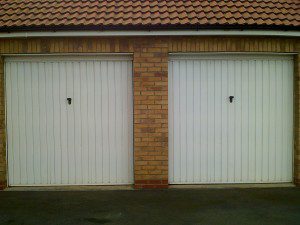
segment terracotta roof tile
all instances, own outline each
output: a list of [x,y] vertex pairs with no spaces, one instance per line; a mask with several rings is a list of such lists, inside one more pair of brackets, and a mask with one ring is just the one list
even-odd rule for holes
[[65,27],[72,26],[100,26],[105,29],[105,28],[142,25],[148,27],[163,27],[175,25],[181,27],[196,25],[197,27],[213,25],[232,26],[279,26],[292,27],[300,29],[300,0],[171,0],[66,0],[0,0],[0,29],[4,30],[6,29],[42,27],[50,27],[61,26]]

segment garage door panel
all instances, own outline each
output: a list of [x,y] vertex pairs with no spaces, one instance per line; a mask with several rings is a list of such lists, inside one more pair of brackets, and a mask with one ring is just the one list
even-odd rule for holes
[[200,109],[200,124],[202,124],[203,125],[198,127],[200,127],[200,148],[198,148],[200,151],[201,162],[200,169],[200,178],[204,180],[205,181],[207,181],[208,177],[207,171],[205,168],[207,167],[208,163],[208,141],[207,143],[208,137],[208,125],[209,124],[204,121],[208,121],[208,82],[207,75],[208,77],[207,68],[207,64],[202,63],[201,61],[200,69],[201,73],[200,74],[200,100],[199,105],[201,102]]
[[120,140],[120,142],[116,142],[115,144],[116,152],[116,180],[118,179],[122,179],[122,175],[118,172],[122,167],[121,161],[122,163],[121,153],[119,156],[118,152],[122,153],[121,148],[122,150],[122,142],[121,144],[122,138],[122,97],[121,93],[122,93],[121,89],[121,85],[122,71],[121,73],[122,66],[121,62],[116,63],[115,72],[115,106],[120,110],[116,110],[115,121],[117,127],[119,123],[119,129],[115,129],[115,140]]
[[[127,92],[127,106],[124,101],[123,104],[124,108],[124,112],[127,112],[126,116],[123,121],[124,125],[123,129],[128,131],[130,133],[128,134],[133,134],[133,125],[132,127],[133,121],[133,107],[127,107],[128,103],[132,101],[133,92],[132,83],[132,76],[128,76],[128,74],[131,74],[133,69],[132,67],[132,63],[127,63],[127,77],[125,78],[124,76],[122,77],[128,80],[126,85],[124,81],[123,90],[125,93],[124,95],[125,97]],[[124,155],[128,156],[127,164],[123,167],[125,167],[125,171],[129,171],[124,176],[124,180],[129,180],[133,181],[133,173],[130,171],[133,171],[133,164],[131,160],[133,159],[133,151],[125,152],[123,150],[124,154]],[[133,140],[132,136],[128,135],[127,136],[123,135],[125,146],[128,146],[129,149],[133,148]]]
[[[62,86],[63,91],[62,93],[67,97],[64,97],[63,105],[62,109],[63,113],[66,112],[64,115],[65,116],[64,123],[66,128],[64,131],[66,140],[64,144],[65,145],[64,152],[65,161],[63,161],[65,168],[63,182],[66,184],[71,183],[75,183],[75,166],[74,162],[75,157],[74,153],[74,141],[76,137],[74,135],[74,106],[75,108],[74,101],[74,81],[73,83],[74,75],[74,64],[71,60],[63,63],[64,73],[64,82]],[[72,97],[73,103],[72,107],[68,107],[67,100],[68,97]],[[89,73],[87,70],[85,75]],[[63,100],[63,95],[62,98]]]
[[[190,136],[193,137],[193,150],[199,146],[201,145],[200,138],[200,127],[198,126],[194,126],[194,122],[196,124],[200,122],[200,118],[194,116],[200,114],[200,100],[199,102],[200,96],[200,89],[194,87],[199,87],[201,83],[201,77],[199,76],[193,76],[193,83],[194,81],[193,88],[193,103],[194,105],[193,110],[194,112],[193,117],[196,121],[192,121],[193,125],[193,134]],[[193,163],[193,171],[201,170],[200,169],[201,151],[193,151],[193,159],[192,157]],[[200,74],[200,62],[196,61],[193,61],[194,67],[194,74]],[[195,179],[199,179],[201,174],[197,173],[195,175],[194,173]]]
[[[127,184],[132,182],[132,150],[133,146],[132,137],[132,92],[128,90],[132,88],[132,72],[131,61],[119,59],[108,60],[60,59],[38,59],[22,60],[13,58],[6,61],[6,77],[8,148],[9,184],[14,185],[107,184]],[[70,105],[67,100],[68,97],[73,98]]]
[[116,180],[116,143],[112,141],[115,140],[115,135],[116,129],[115,131],[116,123],[116,110],[115,112],[116,104],[116,100],[115,91],[116,93],[115,70],[114,66],[115,65],[110,62],[108,62],[108,75],[112,75],[112,79],[108,79],[108,131],[108,138],[109,144],[108,148],[109,158],[109,164],[108,173],[112,180]]
[[247,159],[250,159],[249,152],[249,116],[250,118],[249,109],[249,98],[250,94],[249,85],[250,84],[249,77],[249,62],[247,61],[242,61],[242,63],[241,70],[242,68],[241,77],[241,96],[240,100],[241,106],[241,144],[242,142],[241,151],[241,180],[247,180],[249,175],[248,173],[249,169],[249,160]]
[[[53,175],[54,173],[54,168],[53,164],[54,160],[53,161],[54,155],[54,126],[53,119],[52,119],[54,114],[53,111],[53,87],[52,89],[53,84],[52,73],[53,75],[52,68],[52,64],[48,63],[50,64],[44,64],[44,79],[45,87],[43,101],[43,105],[45,108],[45,119],[44,123],[46,124],[42,127],[44,127],[45,133],[46,145],[44,145],[47,149],[45,152],[44,157],[46,169],[47,176],[44,178],[44,182],[52,182],[54,179]],[[26,102],[25,98],[23,102]]]
[[[25,114],[26,127],[26,131],[32,133],[33,131],[33,127],[27,125],[31,124],[34,119],[32,115],[33,115],[32,100],[32,89],[31,76],[30,79],[25,79],[24,86],[25,93],[24,94],[24,98],[29,97],[30,99],[26,105],[25,110]],[[26,168],[27,170],[28,175],[27,176],[28,182],[33,182],[34,180],[34,175],[33,177],[34,171],[34,162],[33,157],[34,153],[33,149],[34,143],[32,138],[28,135],[26,135],[26,160],[29,165],[31,165]],[[26,64],[24,65],[25,69],[25,74],[31,73],[31,69],[30,65]]]
[[222,160],[221,156],[222,152],[221,150],[222,146],[222,129],[218,129],[222,127],[222,107],[221,109],[222,103],[222,86],[221,65],[221,61],[216,61],[218,62],[214,62],[214,83],[215,83],[214,87],[215,91],[214,112],[215,116],[214,122],[215,142],[214,140],[215,145],[215,149],[213,158],[214,160],[214,172],[215,180],[220,182],[222,173],[221,166]]
[[[108,166],[109,168],[109,156],[108,152],[109,146],[108,141],[108,132],[103,132],[104,130],[108,130],[109,126],[109,122],[107,118],[109,117],[109,103],[108,96],[109,98],[108,91],[108,85],[107,87],[108,80],[107,63],[103,64],[105,65],[101,66],[103,71],[102,82],[101,81],[102,87],[102,129],[101,131],[103,143],[103,166],[107,168]],[[109,178],[109,170],[104,170],[103,173],[103,182],[107,182]]]
[[[194,110],[194,87],[193,83],[194,81],[193,77],[194,71],[194,66],[192,61],[188,61],[187,63],[186,72],[186,84],[187,88],[186,99],[185,98],[187,111],[186,114],[186,149],[186,153],[187,159],[186,157],[187,162],[192,161],[193,161],[194,156],[193,145],[193,138],[194,128],[193,124]],[[193,179],[193,164],[187,166],[187,170],[186,172],[187,176],[187,180],[189,180]]]
[[[74,66],[74,74],[73,78],[74,86],[73,94],[74,98],[74,132],[76,137],[81,137],[82,133],[82,125],[81,118],[82,112],[81,108],[83,107],[81,101],[81,84],[82,74],[84,74],[85,68],[83,63],[76,63]],[[75,138],[74,143],[75,149],[74,147],[75,155],[75,165],[76,163],[75,172],[75,178],[77,183],[87,183],[87,173],[84,173],[83,158],[87,156],[83,156],[81,151],[82,145],[82,138]],[[101,105],[101,102],[99,102],[99,105]]]
[[[51,172],[51,168],[48,167],[49,163],[48,158],[49,160],[49,155],[51,151],[51,145],[48,145],[49,139],[49,134],[54,133],[49,130],[50,128],[50,124],[48,120],[51,116],[47,109],[49,100],[47,97],[52,94],[52,90],[47,89],[47,67],[50,66],[43,63],[39,63],[38,86],[38,100],[39,108],[38,106],[39,116],[39,134],[38,138],[40,138],[40,153],[41,159],[40,157],[41,163],[40,162],[41,170],[41,183],[47,183],[50,177]],[[23,100],[19,99],[19,101],[23,101],[26,105],[26,101],[24,98]],[[26,157],[26,152],[20,150]],[[25,162],[23,159],[21,162]],[[21,181],[22,184],[25,181]],[[23,146],[25,145],[21,145],[20,148]],[[23,178],[26,176],[22,176]]]
[[207,123],[207,156],[208,160],[207,162],[210,167],[210,170],[207,170],[207,181],[210,182],[215,170],[214,165],[214,155],[215,147],[214,149],[215,143],[215,127],[214,120],[215,114],[214,110],[215,104],[215,85],[214,78],[215,80],[214,73],[214,61],[210,60],[208,61],[207,78],[208,82],[207,83],[208,90],[207,93]]
[[220,75],[221,83],[221,112],[221,156],[221,180],[226,180],[228,176],[228,141],[227,137],[228,129],[228,123],[229,113],[227,105],[226,97],[229,93],[228,88],[228,65],[226,61],[222,59],[221,66],[221,77]]
[[[52,180],[61,181],[62,162],[61,153],[61,142],[60,144],[61,136],[61,131],[60,127],[61,125],[61,121],[62,120],[58,119],[57,120],[53,120],[53,135],[54,147],[53,156],[54,160],[53,165],[53,175]],[[53,62],[52,65],[52,73],[53,103],[53,118],[60,118],[60,107],[61,109],[60,101],[55,101],[55,99],[60,99],[60,84],[59,80],[60,76],[59,69],[59,63],[57,62]],[[32,86],[34,86],[33,84],[32,82]]]
[[[228,158],[228,182],[233,182],[235,178],[236,170],[235,160],[236,160],[235,148],[236,144],[236,139],[235,141],[236,134],[235,130],[236,126],[235,119],[236,113],[235,108],[231,107],[228,106],[228,98],[226,106],[229,108],[228,129],[227,137],[228,139],[228,149],[229,153]],[[228,83],[229,89],[228,96],[233,96],[236,88],[235,86],[235,82],[236,72],[235,63],[229,63],[229,78]]]
[[255,66],[256,62],[253,60],[249,60],[247,73],[248,77],[248,83],[249,81],[248,88],[249,93],[248,100],[248,124],[250,125],[251,124],[255,125],[255,126],[249,126],[249,127],[248,132],[248,149],[249,153],[248,155],[249,159],[248,164],[248,177],[250,182],[254,182],[256,178],[256,163],[255,165],[256,159],[256,152],[252,149],[255,149],[256,145],[256,130],[255,130],[256,124],[257,120],[256,115],[256,95],[258,91],[256,83],[257,77],[250,74],[255,74]]
[[[171,172],[169,177],[171,183],[254,183],[277,182],[292,182],[293,138],[293,63],[290,57],[265,57],[257,58],[249,56],[244,58],[234,57],[215,59],[211,57],[198,59],[177,58],[170,60],[170,82],[169,93],[171,118],[170,123],[170,155],[173,159],[169,161]],[[228,96],[234,96],[233,103],[229,103]]]
[[[291,116],[284,118],[287,119],[286,126],[287,124],[287,130],[293,130],[293,107],[290,106],[293,105],[293,68],[294,70],[293,62],[291,59],[289,62],[284,64],[284,67],[286,67],[286,71],[288,72],[283,74],[289,74],[290,76],[288,80],[287,78],[287,86],[283,86],[284,93],[285,92],[287,92],[287,99],[291,101],[288,101],[284,100],[283,103],[287,110],[287,114]],[[286,151],[285,154],[286,155],[288,159],[286,165],[287,170],[286,171],[286,177],[288,177],[291,181],[293,178],[293,174],[288,172],[293,170],[293,154],[292,154],[288,151]],[[287,144],[288,148],[286,149],[293,149],[293,132],[286,132],[288,136],[287,139]]]
[[[283,92],[282,88],[283,82],[283,75],[282,70],[283,72],[283,67],[282,63],[280,63],[276,62],[275,67],[275,72],[276,76],[275,83],[276,81],[275,88],[276,100],[282,104],[279,104],[275,103],[276,117],[276,121],[279,127],[283,127],[283,112],[282,114],[283,109],[282,107],[283,97],[281,93]],[[275,154],[276,158],[275,159],[275,165],[277,165],[275,168],[274,172],[275,172],[274,176],[277,180],[281,178],[281,172],[280,168],[282,168],[282,153],[279,148],[283,148],[283,142],[282,138],[278,138],[276,137],[275,142],[276,149],[275,150]],[[282,137],[283,135],[283,130],[281,129],[276,129],[276,136]]]
[[[172,98],[170,94],[169,97],[170,101],[169,108],[171,104],[174,108],[174,112],[173,116],[169,117],[171,120],[169,123],[172,128],[173,126],[174,133],[172,133],[172,137],[174,141],[173,143],[168,143],[173,146],[174,151],[169,153],[170,155],[170,163],[172,162],[177,165],[180,165],[180,154],[179,150],[180,144],[179,133],[180,129],[179,127],[179,123],[174,123],[175,119],[179,119],[179,95],[180,91],[179,86],[179,76],[178,78],[179,70],[179,63],[173,62],[172,68],[174,68],[170,70],[173,71],[172,75],[173,77],[169,80],[169,85],[172,85],[173,89],[168,89],[173,92]],[[178,178],[179,172],[180,166],[178,166],[172,168],[172,173],[170,169],[169,172],[171,174],[173,174],[175,182],[176,181],[177,181],[179,177]],[[177,92],[173,90],[178,90],[178,92]]]
[[270,88],[269,81],[268,61],[264,60],[262,63],[262,96],[258,96],[258,98],[262,98],[262,142],[261,146],[262,152],[262,157],[261,155],[262,162],[261,179],[264,180],[268,178],[269,166],[269,153],[268,155],[270,140],[268,138],[270,130],[270,99]]
[[236,103],[233,108],[232,106],[234,112],[231,116],[233,116],[232,121],[233,119],[234,129],[233,131],[234,135],[233,137],[234,141],[234,181],[241,181],[241,175],[242,171],[241,158],[242,158],[241,151],[242,146],[241,141],[241,134],[242,136],[241,129],[241,98],[241,84],[242,86],[241,79],[242,70],[241,65],[241,61],[235,61],[234,63],[233,86],[234,84],[233,94],[231,95],[235,96],[234,102]]
[[[102,96],[101,91],[102,93],[102,88],[95,88],[95,94],[94,98],[98,100],[101,104],[95,104],[95,136],[99,138],[95,138],[95,145],[98,146],[103,146],[102,134],[101,129],[102,131],[102,114],[101,110],[102,106]],[[99,180],[103,180],[103,174],[101,170],[103,163],[102,157],[103,153],[103,149],[101,147],[99,150],[95,152],[95,159],[98,163],[95,165],[96,171],[96,179]],[[95,65],[95,73],[97,74],[102,73],[101,68],[102,70],[102,65],[101,67],[102,62],[101,62]],[[95,83],[102,83],[101,76],[95,76]],[[78,112],[79,110],[81,108],[78,108]]]
[[[278,92],[282,92],[280,90],[276,90],[276,80],[275,61],[270,61],[269,64],[269,79],[270,93],[269,108],[270,112],[274,113],[270,113],[269,122],[269,150],[268,154],[269,158],[269,179],[272,180],[276,180],[275,173],[276,175],[276,157],[278,153],[276,151],[277,148],[276,143],[276,139],[280,140],[281,139],[277,134],[280,126],[277,122],[280,118],[279,119],[278,113],[276,109],[276,105],[278,100],[277,95]],[[272,79],[271,76],[275,76]]]
[[187,158],[187,153],[186,155],[187,149],[187,132],[186,128],[187,120],[187,106],[186,108],[187,100],[186,102],[187,94],[187,74],[186,72],[187,68],[186,62],[180,62],[179,69],[180,67],[179,86],[180,90],[179,101],[179,108],[180,134],[179,132],[180,148],[178,149],[180,152],[180,159],[179,157],[180,163],[180,176],[184,178],[185,179],[187,179],[187,167],[188,165],[186,164]]
[[[15,88],[12,88],[13,95],[12,96],[12,100],[18,101],[16,102],[18,103],[12,106],[12,110],[14,111],[14,115],[18,117],[19,115],[19,108],[20,108],[19,104],[18,97],[20,94],[18,87],[19,87],[19,82],[18,75],[19,75],[21,70],[17,68],[15,70],[16,75],[12,77],[11,82],[15,82],[17,84]],[[15,151],[14,150],[13,159],[17,161],[16,162],[20,162],[20,157],[21,159],[20,152],[18,147],[20,144],[20,131],[19,133],[20,128],[19,123],[18,123],[15,121],[13,121],[12,128],[13,130],[16,134],[16,141],[12,146]],[[14,167],[14,173],[17,179],[20,179],[21,177],[21,164],[19,163],[18,164],[16,163]]]
[[[126,76],[125,75],[128,71],[129,67],[126,63],[122,63],[121,66],[121,75],[119,79],[119,95],[122,96],[128,96],[128,80]],[[126,110],[130,110],[125,107],[125,103],[122,101],[120,102],[121,110],[119,111],[120,115],[120,122],[122,125],[120,131],[121,132],[126,132],[126,127],[127,129],[128,125],[126,122],[127,120],[127,116],[131,114],[132,113],[131,109],[128,113]],[[122,149],[122,144],[123,142],[125,146],[130,146],[129,140],[121,133],[119,133],[121,142],[119,142],[119,148]],[[125,168],[126,174],[130,174],[128,172],[130,169],[130,165],[128,161],[124,161],[120,160],[120,163],[118,163],[119,168],[120,167]],[[129,179],[125,174],[119,174],[120,177],[122,181]],[[119,156],[122,158],[126,158],[129,156],[127,156],[125,151],[120,151],[123,153]],[[130,118],[129,116],[129,120],[130,122]]]

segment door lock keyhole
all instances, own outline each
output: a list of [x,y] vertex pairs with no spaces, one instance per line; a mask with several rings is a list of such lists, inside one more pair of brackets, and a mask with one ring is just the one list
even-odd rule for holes
[[72,98],[67,98],[68,103],[70,106],[72,102]]

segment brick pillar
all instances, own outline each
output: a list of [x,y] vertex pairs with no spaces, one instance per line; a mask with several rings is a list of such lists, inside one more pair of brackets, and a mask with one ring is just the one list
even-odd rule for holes
[[294,119],[294,151],[295,149],[294,158],[294,183],[298,186],[300,186],[300,54],[298,54],[295,58],[294,62],[295,68],[294,90],[294,110],[295,114]]
[[138,38],[134,44],[134,58],[133,62],[134,80],[134,166],[135,188],[168,188],[168,81],[168,50],[166,42],[161,41],[161,38],[150,38],[144,39]]
[[5,188],[6,186],[6,149],[5,145],[6,141],[5,134],[5,107],[4,88],[4,61],[3,57],[0,56],[0,190]]

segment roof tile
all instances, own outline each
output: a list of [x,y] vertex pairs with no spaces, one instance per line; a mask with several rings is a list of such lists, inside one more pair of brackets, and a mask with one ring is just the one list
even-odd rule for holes
[[168,26],[172,25],[183,26],[190,25],[205,26],[214,25],[233,26],[237,25],[242,26],[255,25],[300,27],[300,0],[17,0],[0,0],[0,29],[6,29],[19,27],[23,28],[55,26],[103,26],[134,26],[139,25],[148,26]]

